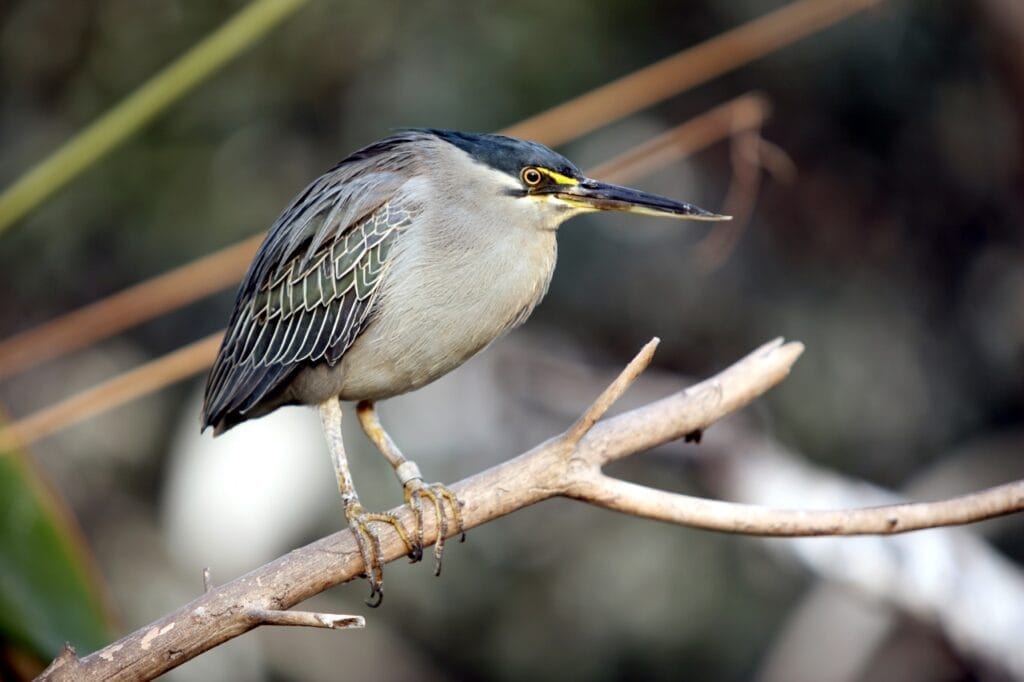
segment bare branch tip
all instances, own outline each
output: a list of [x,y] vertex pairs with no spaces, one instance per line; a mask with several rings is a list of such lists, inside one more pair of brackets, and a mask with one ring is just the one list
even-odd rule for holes
[[780,338],[774,346],[766,351],[765,356],[773,355],[782,359],[787,365],[792,366],[805,350],[804,344],[798,341],[793,341],[785,342]]
[[784,349],[788,349],[789,353],[791,353],[794,361],[801,356],[805,349],[804,343],[797,341],[791,341],[784,346]]
[[564,435],[565,441],[574,446],[582,439],[594,424],[602,418],[607,411],[635,381],[649,365],[660,341],[659,337],[652,337],[641,349],[619,374],[593,402],[583,414]]
[[364,629],[366,624],[365,617],[357,615],[323,614],[318,614],[324,621],[327,627],[331,629]]
[[761,346],[750,354],[748,358],[765,358],[773,355],[780,354],[787,356],[790,363],[794,362],[803,352],[805,348],[804,343],[797,341],[787,341],[782,337],[777,337]]
[[640,374],[649,366],[661,341],[660,337],[652,337],[637,353],[620,374],[620,378],[624,376],[635,376]]
[[365,618],[362,616],[299,611],[252,608],[247,613],[248,617],[254,622],[260,625],[295,626],[312,627],[330,629],[360,629],[365,627]]
[[203,577],[203,581],[204,591],[208,593],[214,588],[211,571],[209,567],[204,567],[202,575]]

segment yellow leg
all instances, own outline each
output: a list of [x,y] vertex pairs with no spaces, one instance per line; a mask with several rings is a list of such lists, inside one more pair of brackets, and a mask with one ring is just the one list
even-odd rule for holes
[[370,528],[369,523],[376,522],[387,524],[393,527],[412,554],[414,547],[405,529],[394,515],[387,513],[369,513],[365,511],[359,501],[350,472],[342,438],[341,426],[342,414],[339,399],[333,398],[319,405],[322,423],[334,467],[345,514],[362,556],[367,577],[370,583],[371,593],[367,603],[372,606],[378,606],[382,600],[383,568],[380,540],[376,532]]
[[450,507],[455,529],[454,534],[460,534],[464,542],[465,536],[461,514],[461,503],[448,488],[438,483],[425,484],[417,465],[404,457],[394,442],[381,425],[373,401],[365,400],[357,404],[357,414],[363,429],[370,439],[391,464],[405,491],[405,499],[414,512],[416,523],[414,546],[410,556],[415,561],[421,559],[424,542],[423,510],[422,505],[424,498],[432,504],[438,526],[438,537],[434,552],[436,560],[435,575],[440,575],[445,540],[448,536],[448,518],[444,508],[444,501]]

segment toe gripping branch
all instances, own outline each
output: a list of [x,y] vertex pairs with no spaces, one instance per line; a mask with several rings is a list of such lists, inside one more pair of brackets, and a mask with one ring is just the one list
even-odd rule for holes
[[378,533],[369,527],[371,522],[383,523],[392,526],[407,548],[412,552],[414,545],[404,527],[396,515],[389,512],[366,512],[357,500],[346,506],[345,513],[356,541],[365,566],[365,573],[370,585],[370,594],[365,603],[374,608],[381,604],[383,597],[383,553]]
[[423,499],[427,499],[433,507],[438,528],[437,539],[434,546],[435,566],[435,576],[440,576],[445,542],[449,534],[448,518],[444,506],[445,501],[450,508],[455,528],[453,534],[460,534],[460,542],[466,541],[461,511],[462,502],[445,486],[439,483],[429,484],[424,483],[421,472],[415,462],[405,460],[395,467],[395,472],[404,489],[406,502],[413,511],[415,520],[415,538],[410,548],[409,557],[413,563],[422,559],[425,542]]
[[449,532],[449,525],[444,502],[450,506],[456,532],[465,537],[460,502],[448,488],[440,484],[425,484],[416,464],[406,459],[381,425],[372,401],[365,400],[356,405],[359,421],[367,435],[392,465],[404,489],[404,496],[413,513],[415,527],[410,535],[396,513],[368,513],[360,504],[349,468],[341,431],[342,412],[339,399],[333,397],[320,405],[321,417],[347,519],[363,560],[365,573],[370,585],[370,595],[366,603],[372,607],[379,606],[383,597],[383,554],[379,535],[369,524],[376,523],[391,525],[402,541],[412,562],[421,561],[425,542],[423,500],[428,500],[434,510],[438,533],[434,552],[436,560],[435,575],[440,575],[444,544]]
[[438,483],[426,484],[417,465],[405,458],[394,441],[382,426],[373,401],[363,400],[357,404],[357,414],[364,432],[390,463],[403,487],[405,500],[414,513],[413,541],[408,543],[410,559],[414,562],[421,560],[425,543],[423,500],[428,500],[434,511],[438,532],[434,553],[436,559],[435,574],[439,576],[445,541],[449,534],[449,526],[444,502],[449,504],[456,532],[464,537],[461,509],[462,504],[448,488]]

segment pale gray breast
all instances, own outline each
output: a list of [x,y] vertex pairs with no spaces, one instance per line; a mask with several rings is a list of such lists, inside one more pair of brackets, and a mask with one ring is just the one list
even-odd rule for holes
[[380,398],[415,389],[454,369],[507,330],[523,322],[546,292],[556,261],[556,231],[544,229],[524,215],[511,221],[507,204],[464,201],[454,210],[423,217],[437,222],[412,226],[395,247],[394,255],[379,292],[374,319],[345,355],[341,363],[342,399]]
[[419,387],[454,369],[507,330],[523,322],[547,290],[556,260],[555,226],[562,220],[511,190],[521,189],[517,179],[479,164],[457,148],[440,140],[424,139],[430,150],[421,157],[420,172],[397,191],[406,205],[413,206],[414,219],[395,242],[373,298],[371,320],[334,368],[322,364],[300,371],[291,387],[291,397],[312,404],[335,395],[347,400],[387,398]]

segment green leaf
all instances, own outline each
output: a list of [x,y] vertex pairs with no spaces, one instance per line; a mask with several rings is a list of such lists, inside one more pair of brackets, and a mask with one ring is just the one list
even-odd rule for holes
[[77,528],[62,501],[46,484],[24,454],[0,452],[0,638],[23,648],[47,661],[58,654],[65,642],[71,642],[81,653],[96,650],[113,639],[113,627],[87,553]]

